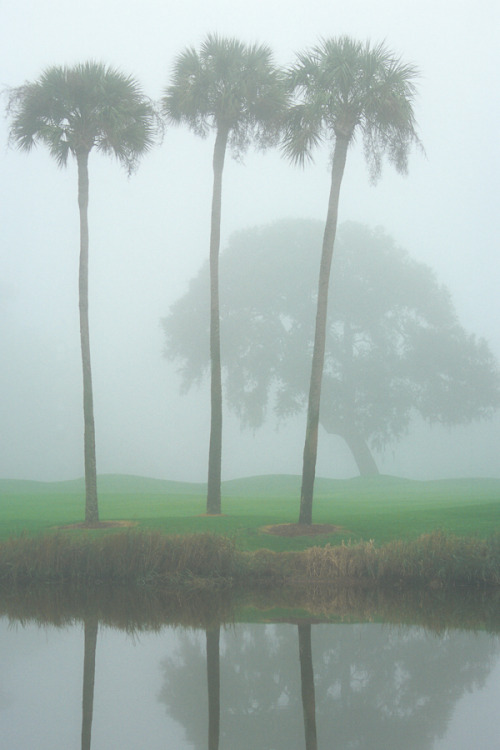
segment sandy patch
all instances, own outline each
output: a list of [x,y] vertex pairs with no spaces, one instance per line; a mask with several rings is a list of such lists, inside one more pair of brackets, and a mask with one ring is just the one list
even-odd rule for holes
[[288,524],[280,524],[261,527],[260,530],[266,533],[287,537],[327,535],[346,531],[342,527],[330,524],[313,524],[309,525],[303,524],[290,523]]
[[138,522],[126,520],[117,520],[115,521],[101,521],[97,523],[88,525],[84,522],[59,526],[55,528],[64,529],[103,529],[110,528],[129,527],[136,526]]

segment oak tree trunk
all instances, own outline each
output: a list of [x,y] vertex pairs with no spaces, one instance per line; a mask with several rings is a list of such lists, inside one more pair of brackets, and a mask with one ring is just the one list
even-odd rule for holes
[[367,443],[359,433],[353,431],[341,434],[350,450],[358,468],[360,476],[374,476],[379,474],[378,467]]

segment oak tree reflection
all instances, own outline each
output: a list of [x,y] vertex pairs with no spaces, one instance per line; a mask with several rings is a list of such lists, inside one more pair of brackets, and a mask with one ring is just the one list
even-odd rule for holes
[[[465,691],[484,682],[499,652],[498,640],[459,631],[451,631],[436,635],[422,628],[370,625],[304,625],[299,626],[299,657],[297,661],[297,629],[289,625],[238,625],[224,631],[220,643],[220,746],[252,750],[256,747],[292,750],[304,747],[304,728],[306,750],[323,747],[394,748],[404,747],[408,750],[430,750],[436,738],[443,734],[457,701]],[[181,633],[177,653],[162,662],[165,680],[160,696],[171,716],[185,727],[187,740],[196,748],[205,748],[207,732],[207,700],[205,692],[205,656],[202,639],[192,633]],[[320,743],[316,741],[316,724]]]

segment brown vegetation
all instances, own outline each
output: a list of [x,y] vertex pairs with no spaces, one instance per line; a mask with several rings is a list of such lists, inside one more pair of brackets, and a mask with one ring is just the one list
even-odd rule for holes
[[311,586],[350,586],[403,588],[414,586],[435,589],[469,586],[482,587],[500,587],[500,533],[487,539],[456,537],[439,532],[424,535],[413,541],[397,541],[378,547],[372,542],[310,548],[299,552],[274,552],[264,549],[253,552],[238,551],[231,539],[207,533],[178,536],[129,530],[97,537],[85,534],[71,535],[60,533],[43,536],[12,539],[0,543],[0,583],[9,586],[22,586],[43,583],[61,583],[82,586],[103,585],[148,586],[171,590],[205,590],[240,589],[250,591],[272,588]]

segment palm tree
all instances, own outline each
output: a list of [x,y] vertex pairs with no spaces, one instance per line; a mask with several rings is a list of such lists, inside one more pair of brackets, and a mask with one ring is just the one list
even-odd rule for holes
[[310,159],[313,148],[325,141],[333,144],[330,193],[323,240],[319,277],[316,320],[305,438],[299,523],[311,524],[318,435],[321,388],[324,360],[329,280],[337,223],[339,197],[348,149],[360,132],[373,181],[379,176],[384,153],[399,172],[406,173],[411,144],[418,144],[413,108],[417,71],[412,65],[404,64],[381,44],[373,47],[344,36],[323,41],[310,51],[300,55],[288,75],[290,90],[296,99],[290,108],[284,132],[283,146],[285,152],[293,162],[301,164]]
[[65,166],[70,153],[76,158],[78,173],[78,200],[80,220],[79,302],[83,382],[85,483],[86,487],[85,521],[87,525],[97,524],[99,520],[96,473],[95,431],[94,422],[88,311],[88,199],[89,193],[88,160],[92,149],[116,156],[130,174],[136,166],[139,157],[152,146],[154,138],[154,112],[150,101],[145,97],[136,81],[111,68],[95,62],[87,62],[70,68],[54,66],[46,70],[37,81],[27,83],[11,91],[8,110],[12,118],[10,134],[11,140],[21,149],[29,152],[36,143],[45,144],[59,166]]
[[242,153],[253,138],[263,147],[271,143],[276,136],[276,124],[282,112],[286,98],[281,74],[273,63],[271,51],[267,46],[259,45],[248,46],[235,39],[208,35],[198,51],[190,47],[178,56],[174,66],[171,85],[167,87],[162,101],[163,111],[168,121],[178,124],[184,123],[197,135],[206,137],[211,129],[216,133],[213,155],[213,182],[210,241],[210,347],[211,375],[211,420],[208,469],[207,514],[221,514],[222,398],[219,311],[219,289],[218,270],[220,243],[222,180],[226,150],[228,145],[238,154]]

